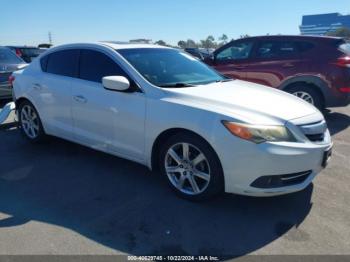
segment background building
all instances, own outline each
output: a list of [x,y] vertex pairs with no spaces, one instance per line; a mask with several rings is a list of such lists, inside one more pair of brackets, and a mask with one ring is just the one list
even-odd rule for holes
[[342,15],[338,13],[328,13],[330,14],[309,15],[303,16],[302,20],[302,24],[300,27],[300,31],[302,35],[325,35],[328,33],[333,32],[340,28],[344,27],[350,29],[350,15]]

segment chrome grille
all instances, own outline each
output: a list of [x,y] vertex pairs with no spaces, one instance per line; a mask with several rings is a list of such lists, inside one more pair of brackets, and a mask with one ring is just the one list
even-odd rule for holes
[[11,72],[0,72],[0,83],[3,84],[8,82],[9,76],[13,73]]
[[327,125],[325,121],[324,120],[319,122],[309,124],[301,125],[299,126],[303,133],[310,141],[315,142],[322,142],[324,139],[327,128]]
[[324,134],[317,134],[313,135],[306,135],[306,136],[310,141],[315,142],[322,142],[324,139]]

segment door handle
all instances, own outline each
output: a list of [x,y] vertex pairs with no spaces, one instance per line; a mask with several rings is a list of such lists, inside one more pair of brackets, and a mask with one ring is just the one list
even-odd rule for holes
[[42,86],[38,83],[34,83],[33,86],[34,89],[39,91],[42,90]]
[[246,68],[245,66],[234,66],[233,69],[240,70],[242,70]]
[[75,96],[73,97],[76,102],[82,103],[86,103],[87,101],[88,100],[84,97],[80,95]]
[[295,66],[293,63],[286,63],[282,65],[282,67],[287,68],[291,68]]

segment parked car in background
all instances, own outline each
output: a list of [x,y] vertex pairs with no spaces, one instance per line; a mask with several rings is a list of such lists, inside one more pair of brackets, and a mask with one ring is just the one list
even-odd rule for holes
[[52,47],[54,45],[46,43],[41,43],[43,44],[39,44],[38,47],[38,48],[43,49],[48,49]]
[[206,63],[210,65],[223,74],[229,77],[244,80],[280,89],[293,94],[311,103],[320,109],[327,107],[345,106],[350,103],[350,44],[341,38],[308,36],[262,36],[260,37],[251,37],[233,41],[216,50],[211,58],[205,59]]
[[175,192],[188,199],[202,200],[224,191],[253,196],[270,196],[294,192],[306,188],[317,174],[326,166],[331,153],[332,141],[323,116],[315,107],[289,94],[244,81],[228,79],[192,56],[179,50],[153,45],[138,45],[105,43],[91,44],[60,45],[49,50],[25,69],[14,73],[14,96],[22,134],[33,142],[38,142],[47,134],[64,138],[102,151],[138,162],[160,172]]
[[6,46],[9,48],[19,57],[25,61],[26,63],[30,63],[37,57],[42,53],[46,51],[46,49],[38,48],[39,47],[21,46]]
[[[212,53],[210,49],[198,48],[185,48],[184,51],[201,60],[203,60],[209,57],[210,57],[211,52]],[[214,51],[213,49],[212,51]]]
[[16,70],[23,68],[26,64],[23,60],[15,55],[9,48],[5,47],[0,47],[0,99],[9,98],[11,97],[12,90],[11,88],[10,77],[12,73]]

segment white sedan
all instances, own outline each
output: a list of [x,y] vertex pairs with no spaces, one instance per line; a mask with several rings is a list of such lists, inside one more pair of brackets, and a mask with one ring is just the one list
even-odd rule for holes
[[31,141],[38,142],[48,135],[56,136],[140,163],[160,172],[179,195],[191,200],[203,200],[222,192],[256,196],[272,196],[303,190],[326,165],[331,155],[332,142],[326,123],[321,113],[313,106],[287,93],[244,81],[228,79],[189,55],[179,50],[158,46],[103,43],[59,45],[47,51],[25,69],[14,73],[13,92],[22,133]]

